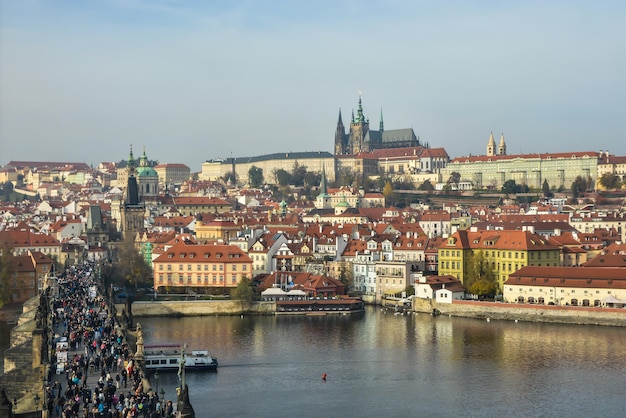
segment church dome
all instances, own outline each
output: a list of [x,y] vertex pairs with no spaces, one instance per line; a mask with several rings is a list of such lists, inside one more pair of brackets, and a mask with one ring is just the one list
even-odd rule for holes
[[139,177],[157,177],[158,179],[158,174],[152,167],[146,166],[141,166],[136,169],[136,176]]

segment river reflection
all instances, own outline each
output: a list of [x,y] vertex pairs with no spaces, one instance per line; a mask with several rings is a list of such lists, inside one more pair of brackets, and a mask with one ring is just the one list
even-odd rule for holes
[[[424,315],[401,316],[369,306],[365,314],[354,316],[304,317],[208,317],[139,319],[146,331],[146,343],[187,343],[190,348],[208,348],[219,358],[220,366],[217,373],[187,373],[192,403],[199,416],[377,416],[602,416],[609,415],[626,416],[626,408],[622,393],[626,385],[626,350],[624,329],[618,328],[485,321]],[[177,383],[176,374],[161,373],[160,384],[171,398]],[[327,381],[320,379],[327,372]]]

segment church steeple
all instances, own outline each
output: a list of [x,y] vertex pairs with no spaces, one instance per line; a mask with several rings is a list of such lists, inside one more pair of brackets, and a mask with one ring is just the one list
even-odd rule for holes
[[343,124],[342,119],[341,109],[339,109],[339,115],[335,135],[335,155],[346,154],[346,142],[347,136],[346,138],[345,128]]
[[487,156],[492,156],[496,155],[495,152],[495,141],[493,136],[493,132],[491,132],[487,146]]
[[506,155],[506,146],[504,136],[502,132],[498,148],[498,155]]
[[381,133],[384,132],[384,131],[383,112],[381,107],[380,116],[379,130]]
[[327,196],[328,194],[327,181],[325,170],[325,165],[322,165],[322,170],[320,184],[319,188],[320,190],[320,195],[323,196]]

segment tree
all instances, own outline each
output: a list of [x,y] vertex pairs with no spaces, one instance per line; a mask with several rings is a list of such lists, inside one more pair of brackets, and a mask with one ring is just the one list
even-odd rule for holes
[[254,298],[255,293],[252,286],[252,282],[248,277],[243,277],[236,287],[231,292],[231,296],[233,300],[238,300],[244,302],[251,302]]
[[387,181],[389,182],[386,182],[382,192],[383,196],[387,199],[391,198],[394,192],[391,182]]
[[11,301],[11,292],[8,281],[12,274],[13,266],[11,252],[6,246],[0,249],[0,310],[4,305],[5,303]]
[[572,182],[571,189],[573,198],[575,199],[584,194],[587,190],[589,186],[588,180],[584,178],[581,176],[577,176],[573,183]]
[[236,183],[236,176],[234,172],[230,171],[226,173],[225,174],[223,178],[224,181],[227,182],[230,180],[233,184]]
[[317,186],[320,184],[321,180],[321,173],[307,172],[304,177],[304,182],[306,186]]
[[264,182],[263,169],[254,165],[249,169],[248,174],[249,182],[251,187],[255,187],[256,188],[261,186]]
[[448,180],[448,184],[453,184],[458,186],[459,181],[460,183],[461,178],[461,174],[457,172],[452,172]]
[[353,288],[353,275],[352,270],[346,267],[346,265],[342,265],[340,268],[339,273],[339,280],[344,284],[346,291],[347,291]]
[[510,179],[512,180],[508,180],[503,184],[502,188],[502,192],[506,194],[514,194],[518,193],[518,186],[515,181],[515,180]]
[[548,182],[547,183],[547,179],[544,179],[544,181],[542,185],[542,190],[544,197],[549,198],[554,196],[553,192],[552,192]]
[[142,286],[146,286],[152,283],[152,270],[145,261],[144,258],[135,247],[133,242],[129,240],[122,243],[115,254],[115,258],[112,263],[106,266],[104,270],[105,279],[108,279],[108,283],[119,285],[126,288],[136,289]]
[[283,169],[275,169],[272,171],[273,177],[274,175],[275,182],[281,186],[286,186],[290,184],[291,180],[291,174],[285,170]]
[[607,190],[616,189],[621,186],[620,185],[620,180],[618,176],[614,174],[610,173],[606,173],[601,176],[601,177],[599,181],[602,186]]
[[307,173],[307,166],[299,165],[297,161],[294,164],[293,169],[291,175],[291,182],[294,186],[299,187],[304,186],[306,173]]
[[419,187],[418,189],[424,191],[432,191],[434,190],[434,186],[432,184],[429,179],[426,179]]
[[484,255],[483,251],[478,250],[470,258],[469,268],[464,280],[464,284],[470,293],[476,294],[480,296],[491,296],[495,295],[498,287],[496,282],[496,278],[492,268],[489,264]]

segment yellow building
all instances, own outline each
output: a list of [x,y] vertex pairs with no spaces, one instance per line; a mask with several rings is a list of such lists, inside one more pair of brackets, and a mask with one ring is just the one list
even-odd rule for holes
[[223,220],[215,220],[206,223],[199,221],[196,222],[196,238],[199,240],[221,240],[228,243],[231,239],[235,239],[242,228],[241,225],[238,225],[231,221]]
[[202,293],[206,292],[210,289],[234,289],[244,277],[251,278],[252,272],[252,259],[237,247],[232,245],[200,245],[188,244],[184,241],[181,241],[156,258],[153,262],[154,277],[153,275],[154,289],[158,291],[166,288],[170,291],[183,292],[189,289]]
[[560,266],[560,249],[542,236],[529,231],[507,230],[489,231],[461,230],[456,232],[444,241],[438,250],[438,259],[439,275],[453,275],[463,282],[476,257],[482,257],[492,271],[499,284],[500,288],[512,273],[526,266]]

